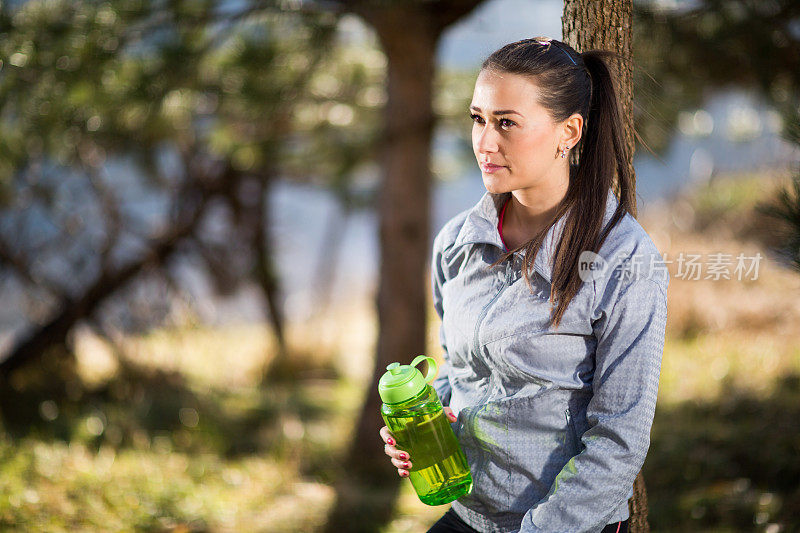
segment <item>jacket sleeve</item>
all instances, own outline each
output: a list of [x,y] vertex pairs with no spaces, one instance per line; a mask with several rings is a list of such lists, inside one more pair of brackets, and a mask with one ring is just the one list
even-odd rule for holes
[[448,376],[447,367],[447,346],[444,333],[442,295],[441,288],[445,280],[444,273],[442,266],[442,233],[439,233],[434,241],[431,266],[431,279],[433,295],[433,305],[440,320],[439,327],[439,334],[440,344],[444,352],[444,358],[445,364],[441,365],[437,378],[434,381],[433,386],[437,393],[443,406],[449,406],[451,395],[451,387]]
[[433,383],[433,387],[436,391],[439,398],[443,406],[447,406],[449,405],[452,392],[447,370],[447,364],[440,366],[439,372],[437,377]]
[[599,532],[612,518],[613,513],[626,502],[635,478],[642,466],[650,443],[650,434],[656,403],[667,316],[666,283],[647,279],[638,279],[620,288],[611,288],[612,296],[604,295],[610,303],[604,306],[608,311],[595,311],[594,333],[597,340],[593,381],[593,395],[587,407],[587,420],[589,427],[581,437],[581,451],[568,462],[556,477],[547,495],[523,516],[520,533],[547,532]]

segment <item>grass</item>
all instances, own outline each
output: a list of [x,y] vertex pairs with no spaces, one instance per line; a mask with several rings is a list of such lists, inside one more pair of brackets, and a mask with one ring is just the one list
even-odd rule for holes
[[278,521],[263,505],[265,501],[278,501],[289,493],[297,504],[307,508],[321,508],[330,495],[325,490],[298,491],[291,481],[295,475],[289,466],[273,459],[252,456],[228,461],[216,454],[189,454],[174,451],[169,437],[163,436],[140,448],[116,450],[109,446],[89,447],[82,443],[25,439],[14,446],[7,441],[0,445],[3,461],[2,476],[4,480],[0,494],[0,522],[4,527],[22,530],[73,531],[154,531],[173,530],[206,531],[212,525],[220,531],[258,530],[266,524],[292,529],[302,529],[312,516],[303,515],[301,523],[290,514]]
[[[346,445],[347,427],[362,399],[362,385],[346,375],[335,378],[322,362],[331,356],[325,347],[320,346],[300,381],[258,387],[269,344],[264,326],[235,326],[215,329],[196,328],[156,332],[122,341],[126,360],[136,361],[134,368],[120,363],[109,344],[84,330],[76,345],[79,370],[85,386],[77,392],[40,391],[17,393],[15,399],[29,409],[6,409],[0,449],[0,531],[307,531],[323,523],[334,496],[332,481],[337,472],[331,458]],[[293,347],[310,348],[301,342],[294,341]]]
[[[276,348],[264,325],[170,329],[117,340],[123,353],[85,329],[76,334],[77,370],[81,382],[61,389],[46,388],[1,399],[4,414],[0,434],[0,531],[36,531],[309,532],[322,525],[335,497],[333,482],[342,473],[337,463],[370,379],[376,324],[371,302],[355,302],[331,316],[291,325],[288,335],[299,379],[259,388],[261,373]],[[794,531],[800,529],[800,461],[800,298],[800,276],[766,258],[757,280],[683,280],[671,272],[667,335],[651,449],[645,467],[653,531]],[[766,254],[758,233],[730,222],[751,219],[753,205],[775,181],[756,176],[720,181],[645,213],[640,219],[662,252],[672,257],[682,251]],[[394,517],[382,533],[424,532],[447,508],[422,505],[408,482],[404,482]],[[439,358],[438,319],[430,307],[429,352]]]

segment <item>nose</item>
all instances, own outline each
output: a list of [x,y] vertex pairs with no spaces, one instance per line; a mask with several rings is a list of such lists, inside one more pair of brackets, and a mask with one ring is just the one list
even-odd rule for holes
[[499,148],[498,138],[499,133],[487,125],[484,125],[474,133],[473,138],[474,146],[478,153],[488,153],[497,152]]

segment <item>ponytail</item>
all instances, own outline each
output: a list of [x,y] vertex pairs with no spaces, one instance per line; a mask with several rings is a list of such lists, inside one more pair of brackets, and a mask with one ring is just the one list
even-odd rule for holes
[[589,102],[589,112],[586,118],[580,144],[581,149],[577,172],[581,195],[585,202],[590,202],[592,198],[605,198],[607,192],[610,187],[617,196],[619,203],[617,210],[597,244],[598,249],[615,224],[624,217],[626,212],[636,215],[634,180],[628,163],[630,158],[623,128],[622,116],[612,71],[609,65],[611,60],[620,58],[619,54],[606,50],[590,50],[580,55],[592,81]]
[[607,178],[612,181],[606,184],[606,191],[610,185],[619,199],[620,211],[625,211],[635,215],[635,195],[634,180],[629,167],[630,156],[623,129],[623,123],[619,105],[618,91],[614,83],[614,74],[610,67],[611,60],[621,59],[617,53],[604,50],[592,50],[580,54],[592,81],[591,85],[589,113],[582,138],[581,147],[589,147],[586,161],[582,154],[579,166],[586,166],[594,169],[599,179]]

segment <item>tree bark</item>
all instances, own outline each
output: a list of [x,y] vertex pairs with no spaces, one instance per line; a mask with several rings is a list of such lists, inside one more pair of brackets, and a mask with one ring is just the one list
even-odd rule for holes
[[[630,156],[629,169],[634,180],[635,191],[635,175],[633,165],[633,156],[635,148],[635,136],[633,116],[633,78],[632,55],[632,0],[565,0],[562,21],[563,41],[569,44],[579,52],[595,49],[610,50],[619,54],[623,59],[614,65],[618,83],[616,87],[625,134],[626,142]],[[634,193],[632,214],[636,217],[636,198]]]
[[[632,23],[632,0],[565,0],[562,21],[563,40],[579,52],[595,49],[611,50],[621,55],[623,59],[615,64],[618,95],[626,142],[630,156],[628,163],[633,180],[634,192],[633,216],[636,216],[635,175],[633,164],[633,156],[635,148],[635,137],[633,115]],[[630,518],[629,529],[632,533],[649,532],[647,496],[644,480],[641,471],[634,482],[634,495],[629,501]]]

